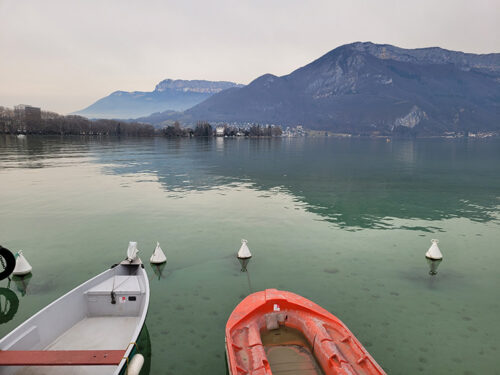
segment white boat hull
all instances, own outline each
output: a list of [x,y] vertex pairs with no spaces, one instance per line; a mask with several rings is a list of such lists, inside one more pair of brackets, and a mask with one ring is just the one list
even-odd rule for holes
[[[121,264],[102,273],[82,284],[50,304],[30,318],[0,340],[0,351],[73,350],[77,351],[94,350],[124,350],[123,358],[118,365],[81,366],[0,366],[0,375],[23,374],[101,374],[118,375],[126,365],[143,326],[149,305],[149,283],[147,275],[142,265],[125,265]],[[114,297],[110,296],[113,290]]]

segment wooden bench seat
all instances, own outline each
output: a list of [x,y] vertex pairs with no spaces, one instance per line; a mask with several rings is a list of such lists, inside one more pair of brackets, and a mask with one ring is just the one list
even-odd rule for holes
[[5,351],[0,351],[0,366],[81,366],[112,365],[118,365],[125,355],[125,350],[54,350],[26,351],[9,350]]

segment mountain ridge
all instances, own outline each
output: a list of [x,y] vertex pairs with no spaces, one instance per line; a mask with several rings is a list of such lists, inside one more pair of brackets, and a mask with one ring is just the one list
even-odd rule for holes
[[98,100],[89,106],[73,113],[87,117],[102,118],[131,118],[143,116],[151,114],[155,112],[171,110],[180,111],[187,109],[199,103],[214,94],[229,88],[243,86],[233,82],[223,81],[164,79],[157,84],[152,92],[136,91],[124,91],[120,90],[112,92],[111,94]]
[[406,49],[386,44],[376,44],[369,42],[355,42],[334,49],[308,64],[280,77],[268,73],[258,77],[246,86],[223,91],[181,113],[156,114],[155,123],[175,119],[189,124],[202,120],[217,122],[239,122],[272,123],[284,125],[302,124],[312,129],[338,131],[353,133],[386,133],[401,132],[438,134],[449,131],[484,130],[500,130],[500,54],[496,53],[480,55],[442,49],[438,47]]

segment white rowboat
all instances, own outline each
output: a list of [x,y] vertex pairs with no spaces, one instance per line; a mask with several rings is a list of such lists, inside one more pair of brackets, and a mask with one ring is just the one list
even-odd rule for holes
[[75,374],[116,375],[125,373],[125,368],[137,351],[136,342],[144,324],[148,308],[150,294],[148,278],[141,261],[137,257],[133,262],[125,261],[98,275],[77,287],[41,310],[0,340],[0,375],[51,374]]

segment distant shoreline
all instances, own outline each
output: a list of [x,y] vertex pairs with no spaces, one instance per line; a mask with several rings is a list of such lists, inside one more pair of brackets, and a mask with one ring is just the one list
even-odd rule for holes
[[123,135],[109,134],[66,134],[18,133],[4,133],[0,132],[0,136],[15,138],[28,138],[40,137],[61,138],[89,138],[114,139],[137,138],[155,138],[187,140],[190,139],[252,139],[302,139],[364,139],[370,139],[390,142],[394,140],[409,140],[432,139],[455,140],[472,140],[476,141],[485,140],[500,139],[500,135],[496,134],[491,136],[456,136],[434,135],[410,137],[398,136],[382,136],[360,135],[348,135],[308,136],[297,137],[291,136],[230,136],[226,137],[208,136],[193,136],[171,137],[156,133],[148,136]]

